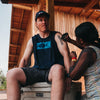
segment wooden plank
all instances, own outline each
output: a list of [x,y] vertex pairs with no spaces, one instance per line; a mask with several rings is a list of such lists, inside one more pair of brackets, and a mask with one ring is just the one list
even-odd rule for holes
[[20,45],[10,44],[10,46],[15,47],[22,47]]
[[90,3],[85,6],[83,11],[85,11],[85,12],[92,8],[98,3],[99,3],[99,0],[92,0],[89,2]]
[[7,62],[10,64],[17,64],[17,62]]
[[86,17],[88,18],[95,12],[93,11]]
[[32,10],[32,7],[26,6],[25,5],[13,4],[14,9],[15,8],[18,8],[26,10]]
[[38,5],[38,7],[39,11],[44,9],[46,2],[45,0],[39,0]]
[[25,32],[25,30],[15,29],[17,28],[11,28],[11,31],[16,32],[26,33]]
[[18,57],[20,55],[15,55],[9,54],[9,56],[14,57]]
[[99,9],[100,7],[100,0],[99,1]]
[[[63,1],[54,1],[54,5],[57,6],[70,7],[78,7],[83,8],[87,5],[87,1],[85,4],[85,2],[81,2],[79,3],[75,2],[71,1],[73,2]],[[99,6],[94,6],[91,8],[95,9],[99,9]],[[91,1],[94,2],[97,0],[91,0],[90,3]],[[94,4],[93,3],[93,5],[94,5]]]
[[15,4],[37,4],[39,0],[1,0],[3,4],[4,3]]
[[99,0],[91,0],[83,9],[81,13],[80,12],[80,16],[87,12],[88,10],[93,8],[98,2],[99,4]]
[[50,25],[49,23],[49,29],[52,31],[54,31],[54,0],[46,0],[46,10],[50,15],[50,23],[49,21]]
[[100,17],[100,16],[96,18],[96,22]]
[[54,5],[56,6],[60,6],[73,7],[82,7],[82,8],[87,4],[85,3],[76,3],[78,2],[74,3],[76,2],[72,3],[74,2],[61,1],[54,1]]

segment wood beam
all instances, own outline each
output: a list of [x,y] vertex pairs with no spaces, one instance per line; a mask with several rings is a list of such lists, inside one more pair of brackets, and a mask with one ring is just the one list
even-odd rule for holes
[[7,62],[10,64],[17,64],[17,62]]
[[83,9],[80,14],[80,16],[87,12],[88,10],[93,8],[98,2],[99,4],[99,0],[91,0]]
[[[83,8],[87,5],[88,1],[87,3],[82,2],[84,3],[79,3],[71,2],[63,1],[65,2],[61,1],[54,1],[54,5],[56,6],[69,7],[78,7]],[[93,6],[92,9],[99,9],[99,7],[97,6]],[[95,1],[96,0],[94,0],[94,1]]]
[[12,47],[22,47],[20,45],[12,44],[9,45]]
[[93,11],[87,16],[87,18],[91,18],[89,17],[95,12]]
[[60,6],[71,7],[82,7],[82,8],[87,4],[85,3],[76,3],[64,1],[54,1],[54,5],[56,6]]
[[25,30],[15,29],[17,28],[11,28],[11,31],[16,32],[26,33],[25,32]]
[[14,57],[18,57],[19,55],[8,54],[10,55],[8,56]]
[[3,4],[4,3],[15,4],[37,4],[39,0],[1,0]]
[[26,6],[25,5],[13,4],[14,9],[15,8],[18,8],[26,10],[32,10],[32,7]]
[[54,31],[54,0],[46,0],[46,10],[50,15],[50,16],[49,29],[52,31]]
[[39,0],[38,5],[39,12],[40,10],[44,10],[46,2],[45,0]]
[[19,23],[19,27],[21,27],[23,18],[24,16],[24,9],[21,14]]
[[100,7],[100,0],[99,1],[99,9]]
[[99,0],[92,0],[84,7],[83,12],[85,12],[92,8],[98,3],[99,3]]

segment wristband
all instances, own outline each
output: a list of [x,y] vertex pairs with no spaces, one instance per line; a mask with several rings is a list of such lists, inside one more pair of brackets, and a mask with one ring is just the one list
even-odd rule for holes
[[73,56],[72,61],[77,61],[77,59],[78,58],[74,57]]

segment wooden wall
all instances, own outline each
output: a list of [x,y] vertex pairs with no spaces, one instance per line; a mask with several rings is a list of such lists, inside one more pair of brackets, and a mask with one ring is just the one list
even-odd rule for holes
[[[76,27],[80,24],[80,23],[88,21],[92,22],[96,27],[100,35],[100,22],[97,21],[93,19],[86,19],[88,18],[77,16],[79,15],[68,14],[64,12],[59,11],[55,11],[55,29],[56,31],[60,31],[62,34],[66,32],[68,32],[70,37],[73,39],[77,39],[75,37],[75,32],[74,34],[75,28]],[[79,54],[81,50],[76,47],[73,45],[69,44],[70,49],[71,51],[74,50],[76,51],[78,55],[79,55]]]
[[[37,6],[35,4],[33,8],[32,6],[32,10],[28,23],[25,36],[21,47],[20,56],[18,62],[18,66],[19,64],[21,59],[24,53],[28,40],[38,32],[37,28],[35,26],[35,15],[38,10]],[[32,54],[31,61],[31,66],[34,65],[34,61],[33,56]]]
[[[88,21],[92,22],[96,27],[99,33],[99,37],[100,35],[100,22],[97,21],[93,19],[88,19],[82,16],[83,17],[81,17],[77,15],[69,14],[65,12],[57,11],[55,11],[55,29],[56,31],[60,31],[62,34],[66,32],[68,32],[70,37],[73,39],[77,39],[75,37],[75,32],[74,34],[75,27],[77,27],[80,23]],[[72,50],[76,51],[77,55],[79,56],[79,55],[81,51],[80,49],[73,45],[69,43],[69,45],[68,43],[71,52]],[[78,81],[81,82],[82,82],[82,91],[84,94],[85,90],[84,78],[83,77]]]
[[[99,34],[100,32],[100,22],[97,21],[93,19],[88,19],[84,17],[76,16],[78,15],[68,14],[65,12],[57,11],[56,9],[55,14],[55,30],[61,32],[62,34],[66,32],[68,32],[70,37],[73,39],[75,39],[74,31],[76,26],[83,22],[87,21],[91,21],[90,22],[94,23],[94,24],[98,30]],[[19,63],[21,58],[22,58],[24,51],[26,47],[27,42],[30,38],[31,36],[35,35],[38,31],[36,27],[35,26],[35,19],[34,21],[35,17],[35,13],[39,10],[35,7],[34,6],[28,23],[27,30],[25,37],[23,41],[23,42],[20,55],[19,60],[18,64]],[[68,46],[69,44],[70,51],[75,50],[77,53],[78,56],[81,50],[76,47],[73,45],[69,43]],[[82,77],[79,81],[83,82],[82,83],[82,89],[83,93],[85,91],[84,84],[84,78]],[[32,55],[31,61],[31,65],[34,65],[34,60]]]
[[[33,26],[32,22],[33,24],[33,13],[31,12],[30,16],[27,27],[25,35],[23,42],[21,46],[20,57],[19,55],[18,66],[19,64],[21,59],[23,55],[28,41],[32,35],[33,31],[32,26]],[[32,11],[33,11],[33,10],[32,9]]]

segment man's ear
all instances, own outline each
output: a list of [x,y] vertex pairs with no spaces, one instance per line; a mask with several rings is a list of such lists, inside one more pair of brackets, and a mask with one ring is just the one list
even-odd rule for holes
[[37,21],[35,21],[35,25],[37,29],[38,28],[37,25]]
[[37,28],[37,22],[35,20],[35,25]]

